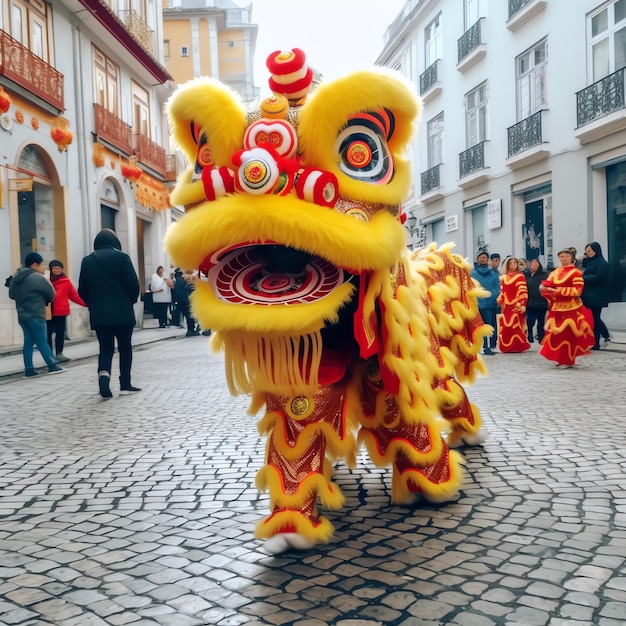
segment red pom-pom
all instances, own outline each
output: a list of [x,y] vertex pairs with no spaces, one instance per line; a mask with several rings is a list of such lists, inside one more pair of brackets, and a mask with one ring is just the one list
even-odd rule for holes
[[234,176],[232,171],[223,166],[218,168],[206,167],[202,169],[202,180],[205,192],[206,199],[212,201],[218,198],[234,192]]
[[283,75],[295,72],[305,66],[306,62],[306,55],[301,49],[295,48],[290,51],[276,51],[270,54],[266,60],[266,66],[270,73],[277,75]]

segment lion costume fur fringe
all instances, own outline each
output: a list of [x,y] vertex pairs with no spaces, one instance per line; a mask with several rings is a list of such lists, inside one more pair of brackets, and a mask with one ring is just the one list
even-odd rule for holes
[[207,77],[180,86],[167,106],[174,137],[191,164],[179,179],[171,201],[185,206],[185,215],[167,234],[166,247],[176,265],[200,272],[192,299],[193,313],[203,327],[214,329],[213,348],[224,351],[227,380],[231,393],[252,394],[251,414],[266,408],[258,430],[267,437],[266,463],[257,476],[257,488],[269,491],[271,513],[257,525],[257,538],[297,537],[284,547],[306,547],[331,540],[333,527],[317,510],[318,502],[332,510],[344,506],[342,491],[332,481],[332,463],[342,458],[353,467],[362,442],[376,466],[392,466],[392,501],[405,505],[419,496],[438,503],[454,498],[463,481],[462,456],[449,448],[477,438],[482,425],[478,409],[468,400],[462,385],[486,373],[479,352],[483,337],[491,332],[478,315],[477,298],[484,293],[470,277],[468,264],[448,244],[411,253],[405,247],[402,204],[410,185],[410,166],[406,154],[421,107],[412,87],[396,73],[381,68],[358,72],[313,89],[303,51],[275,52],[267,58],[274,95],[247,110],[229,87]]

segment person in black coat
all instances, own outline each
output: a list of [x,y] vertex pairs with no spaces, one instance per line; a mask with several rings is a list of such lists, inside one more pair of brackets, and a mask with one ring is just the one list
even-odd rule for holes
[[609,294],[609,263],[603,258],[601,247],[598,242],[592,242],[586,245],[584,253],[585,257],[582,262],[582,266],[584,285],[582,296],[583,304],[592,311],[594,322],[594,334],[596,342],[592,350],[600,350],[600,337],[604,338],[606,346],[610,339],[609,332],[601,317],[602,308],[608,306]]
[[115,339],[118,345],[120,374],[120,394],[124,395],[141,390],[131,384],[132,347],[131,339],[136,320],[133,306],[137,301],[139,294],[139,281],[130,257],[121,251],[121,244],[115,233],[109,229],[104,229],[98,233],[94,241],[94,251],[83,259],[80,272],[78,292],[89,308],[91,329],[95,330],[99,343],[98,374],[100,395],[104,398],[111,398],[110,381]]
[[548,302],[540,293],[539,288],[542,280],[548,279],[548,272],[544,270],[542,265],[538,259],[535,258],[530,261],[529,267],[524,274],[526,278],[528,293],[528,299],[526,309],[526,316],[528,339],[531,344],[534,340],[533,331],[536,322],[537,325],[536,337],[540,344],[543,339],[544,331],[545,319],[548,307]]

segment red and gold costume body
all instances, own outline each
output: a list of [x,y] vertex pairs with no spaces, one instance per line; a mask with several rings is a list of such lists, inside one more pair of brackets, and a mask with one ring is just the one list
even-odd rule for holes
[[590,348],[595,344],[593,329],[593,319],[590,312],[583,304],[581,299],[584,283],[581,271],[573,265],[556,268],[542,284],[547,287],[552,287],[557,290],[553,293],[542,291],[542,295],[548,300],[549,310],[545,327],[546,333],[542,342],[540,354],[549,360],[555,361],[559,365],[574,365],[577,357],[589,353]]
[[525,314],[528,295],[526,280],[522,272],[517,271],[506,273],[500,276],[501,293],[498,297],[497,302],[501,308],[501,315],[498,325],[498,346],[500,351],[504,353],[511,352],[522,352],[531,348],[527,336],[526,316]]
[[258,488],[269,491],[272,513],[258,524],[256,537],[277,540],[271,551],[330,541],[333,529],[329,521],[317,514],[317,503],[336,510],[344,504],[342,492],[332,481],[332,463],[339,458],[355,464],[359,442],[366,445],[374,464],[393,466],[392,495],[394,502],[407,503],[419,494],[432,501],[446,501],[456,496],[462,481],[462,456],[449,447],[480,442],[481,417],[460,384],[486,371],[478,353],[488,331],[478,313],[477,298],[484,292],[470,277],[467,262],[451,252],[452,245],[432,246],[411,256],[406,249],[401,205],[411,182],[406,152],[420,105],[411,88],[399,75],[379,68],[320,85],[308,96],[311,78],[300,50],[269,55],[270,85],[275,95],[247,112],[232,91],[214,79],[199,79],[179,88],[168,108],[174,136],[192,164],[179,178],[172,201],[186,206],[186,215],[169,230],[165,244],[174,262],[184,268],[200,268],[191,308],[203,327],[214,329],[213,348],[224,351],[226,375],[231,392],[252,394],[251,414],[267,409],[258,430],[267,436],[266,462],[256,477]]

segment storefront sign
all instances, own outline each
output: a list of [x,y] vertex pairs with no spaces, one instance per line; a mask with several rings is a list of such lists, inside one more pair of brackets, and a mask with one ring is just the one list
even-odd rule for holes
[[458,216],[456,215],[451,215],[453,216],[449,216],[446,218],[445,227],[445,231],[448,232],[453,232],[458,230]]
[[487,202],[487,221],[489,229],[494,229],[502,227],[502,214],[501,210],[502,204],[502,199],[498,199]]
[[9,179],[9,191],[18,191],[27,192],[32,191],[33,185],[33,179]]

